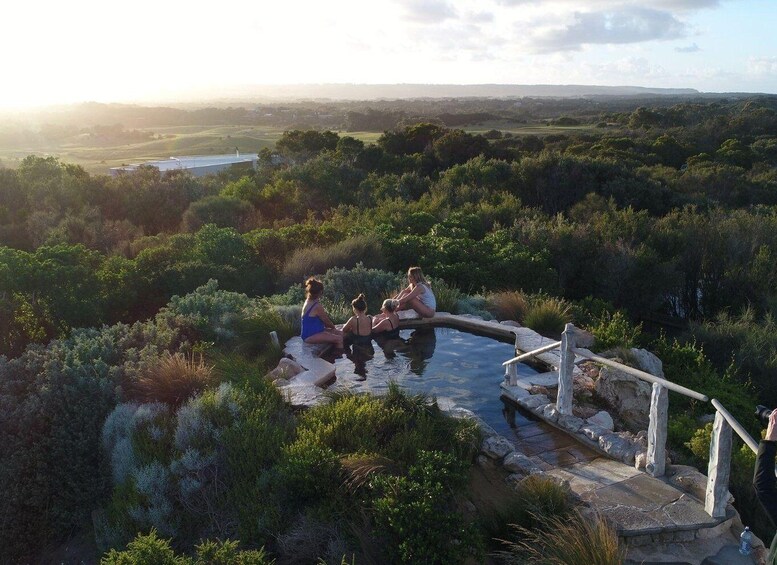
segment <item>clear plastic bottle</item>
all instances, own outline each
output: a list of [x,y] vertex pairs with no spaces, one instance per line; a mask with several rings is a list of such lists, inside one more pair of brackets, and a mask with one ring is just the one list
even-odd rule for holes
[[753,535],[749,528],[750,527],[746,527],[740,536],[739,552],[743,555],[749,555],[752,550],[752,539]]

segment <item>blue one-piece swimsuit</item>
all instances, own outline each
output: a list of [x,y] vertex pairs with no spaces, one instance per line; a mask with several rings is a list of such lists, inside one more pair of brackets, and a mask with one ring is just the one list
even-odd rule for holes
[[314,301],[307,310],[306,312],[303,312],[301,319],[301,337],[303,341],[311,336],[324,331],[325,330],[325,326],[322,320],[318,317],[310,316],[310,312],[319,301]]

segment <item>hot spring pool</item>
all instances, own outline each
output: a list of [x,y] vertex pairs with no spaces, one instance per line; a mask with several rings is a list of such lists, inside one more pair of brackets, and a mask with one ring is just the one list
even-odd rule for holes
[[[329,389],[347,389],[357,392],[383,393],[391,380],[410,392],[423,392],[440,400],[449,399],[456,405],[471,410],[502,435],[510,437],[511,426],[506,419],[514,416],[514,409],[501,400],[499,384],[504,378],[503,362],[515,356],[513,343],[506,343],[493,338],[444,327],[400,331],[401,340],[373,341],[371,348],[354,347],[348,355],[334,360],[336,367],[336,380]],[[526,365],[518,364],[518,375],[535,374],[536,370]]]

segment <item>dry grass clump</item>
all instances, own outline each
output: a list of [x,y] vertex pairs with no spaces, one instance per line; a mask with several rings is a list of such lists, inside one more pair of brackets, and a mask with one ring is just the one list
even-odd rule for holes
[[212,364],[207,366],[201,354],[196,359],[194,354],[189,356],[179,353],[171,354],[167,351],[157,363],[141,374],[134,382],[129,392],[133,400],[144,402],[162,402],[175,407],[179,406],[187,400],[206,389],[216,379]]
[[529,301],[524,293],[520,291],[502,291],[494,293],[489,296],[490,309],[497,319],[502,320],[511,320],[522,323],[529,309]]
[[559,337],[563,331],[566,324],[572,322],[572,309],[569,303],[561,299],[553,297],[539,297],[531,301],[529,309],[524,318],[522,324],[543,335],[549,337]]
[[543,529],[528,529],[518,526],[513,528],[520,537],[520,541],[501,541],[507,549],[496,554],[507,564],[530,563],[540,565],[622,565],[625,558],[625,547],[620,545],[616,531],[610,526],[602,516],[596,514],[592,517],[584,515],[576,510],[571,515],[557,516],[547,520]]

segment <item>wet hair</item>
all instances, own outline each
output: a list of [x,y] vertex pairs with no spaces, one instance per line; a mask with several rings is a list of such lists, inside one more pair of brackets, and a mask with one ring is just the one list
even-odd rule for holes
[[382,304],[382,308],[392,313],[396,311],[400,304],[399,300],[393,299],[385,299]]
[[322,294],[324,289],[323,283],[314,277],[309,277],[305,282],[305,286],[306,294],[308,298],[316,298]]
[[419,283],[428,285],[428,281],[425,278],[420,267],[416,266],[413,266],[408,269],[408,276],[412,278],[417,285]]
[[362,292],[351,302],[353,308],[359,312],[363,312],[367,310],[366,298]]

